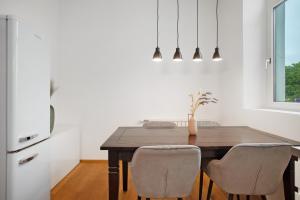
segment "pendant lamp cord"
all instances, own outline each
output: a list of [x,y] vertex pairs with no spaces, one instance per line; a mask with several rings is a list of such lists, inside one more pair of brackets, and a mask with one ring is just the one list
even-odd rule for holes
[[198,31],[199,33],[198,28],[198,22],[199,18],[198,20],[199,16],[199,13],[198,8],[199,10],[198,3],[199,5],[199,0],[197,0],[197,48],[199,48],[198,35],[199,35]]
[[216,45],[218,48],[219,37],[219,33],[218,35],[219,31],[219,21],[218,12],[218,8],[219,0],[216,0],[216,15],[217,29]]
[[157,46],[158,48],[159,38],[159,0],[157,0]]
[[177,0],[177,48],[179,48],[179,0]]

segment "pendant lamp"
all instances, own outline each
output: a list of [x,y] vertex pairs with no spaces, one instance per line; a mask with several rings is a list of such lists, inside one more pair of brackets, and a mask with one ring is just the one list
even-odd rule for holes
[[161,62],[162,60],[162,55],[160,51],[160,49],[158,45],[159,39],[159,24],[158,26],[159,22],[159,0],[157,0],[157,28],[156,26],[157,30],[156,34],[157,38],[156,37],[157,41],[157,45],[155,49],[155,51],[153,57],[153,61],[156,62]]
[[219,39],[218,35],[219,29],[218,9],[219,0],[216,0],[216,19],[217,25],[216,40],[216,46],[212,59],[217,62],[222,60],[222,57],[220,55],[218,45]]
[[194,62],[200,62],[204,59],[203,58],[202,54],[199,48],[199,42],[198,37],[199,33],[198,35],[199,31],[199,21],[198,23],[199,15],[199,0],[197,0],[197,21],[196,19],[197,23],[197,47],[194,54],[193,59]]
[[179,46],[179,0],[177,0],[177,47],[175,53],[173,57],[173,61],[177,62],[181,62],[182,60],[182,56]]

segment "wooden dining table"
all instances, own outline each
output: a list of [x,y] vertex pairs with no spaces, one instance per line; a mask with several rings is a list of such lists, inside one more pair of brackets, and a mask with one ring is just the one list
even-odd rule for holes
[[[216,127],[199,127],[197,135],[193,136],[189,136],[187,127],[178,127],[170,129],[162,128],[155,128],[149,129],[141,127],[120,127],[101,145],[100,150],[108,150],[108,154],[109,196],[109,200],[118,200],[119,192],[119,161],[122,161],[123,179],[123,192],[127,192],[128,166],[128,162],[130,162],[136,149],[142,146],[155,145],[185,145],[187,144],[199,146],[201,150],[201,157],[202,161],[209,159],[220,159],[227,153],[229,149],[238,144],[245,143],[288,143],[294,146],[300,146],[300,142],[295,141],[274,135],[245,126],[218,126]],[[292,156],[288,166],[285,171],[283,176],[284,182],[284,192],[286,200],[295,200],[294,193],[299,190],[295,186],[295,162],[298,158],[296,156]]]

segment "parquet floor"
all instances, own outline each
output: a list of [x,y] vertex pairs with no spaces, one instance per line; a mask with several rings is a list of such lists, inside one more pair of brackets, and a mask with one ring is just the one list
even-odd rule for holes
[[[57,185],[52,189],[51,194],[51,200],[108,200],[108,180],[107,165],[107,161],[94,161],[92,162],[82,162],[67,176]],[[129,171],[129,175],[128,192],[122,192],[122,182],[120,178],[120,185],[119,200],[137,200],[137,195],[133,185],[131,181],[130,170]],[[227,200],[226,195],[221,189],[214,185],[212,196],[212,200]],[[190,198],[185,199],[187,200],[198,200],[198,193],[199,175],[196,181]],[[201,199],[205,200],[207,191],[208,183],[208,179],[209,178],[205,177],[203,198]],[[251,200],[260,200],[253,197],[251,197]],[[242,197],[240,198],[243,200],[246,198]]]

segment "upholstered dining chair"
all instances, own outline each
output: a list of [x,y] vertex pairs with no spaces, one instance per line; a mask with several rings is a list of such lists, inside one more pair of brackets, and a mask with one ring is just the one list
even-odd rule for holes
[[[204,167],[213,159],[207,158],[203,159],[201,159],[201,168],[200,172],[199,187],[199,200],[202,200],[203,185],[204,179],[204,172],[202,168],[206,168]],[[198,127],[216,127],[221,125],[217,122],[213,121],[198,121],[197,124]]]
[[179,200],[190,195],[195,180],[200,168],[201,160],[201,153],[200,148],[192,145],[161,145],[159,146],[146,146],[138,148],[134,153],[131,165],[132,175],[132,179],[138,194],[138,200],[145,196],[147,200],[151,198],[177,198]]
[[[156,121],[144,120],[143,123],[143,127],[147,129],[172,129],[178,127],[187,126],[187,121]],[[200,120],[202,121],[197,121],[197,127],[201,128],[202,127],[216,127],[221,125],[217,122],[215,121],[206,121]],[[202,198],[202,196],[204,177],[204,173],[202,169],[200,171],[199,190],[199,200],[203,199]],[[201,159],[202,164],[200,165],[204,166],[210,161],[212,160],[207,158],[205,160]],[[126,173],[127,169],[127,163],[124,164],[124,161],[122,167],[123,171],[123,175]],[[123,176],[123,185],[126,184],[127,180],[127,176],[125,176],[125,179]]]
[[212,188],[214,182],[226,192],[228,193],[228,200],[233,200],[233,195],[237,195],[241,194],[246,195],[248,200],[251,195],[260,196],[264,199],[266,199],[266,195],[270,195],[276,192],[282,182],[284,172],[291,158],[291,148],[290,144],[272,143],[262,143],[258,144],[254,143],[252,144],[240,144],[234,147],[220,160],[212,160],[204,169],[205,173],[210,177],[210,181],[208,190],[207,199],[208,200],[210,199]]

